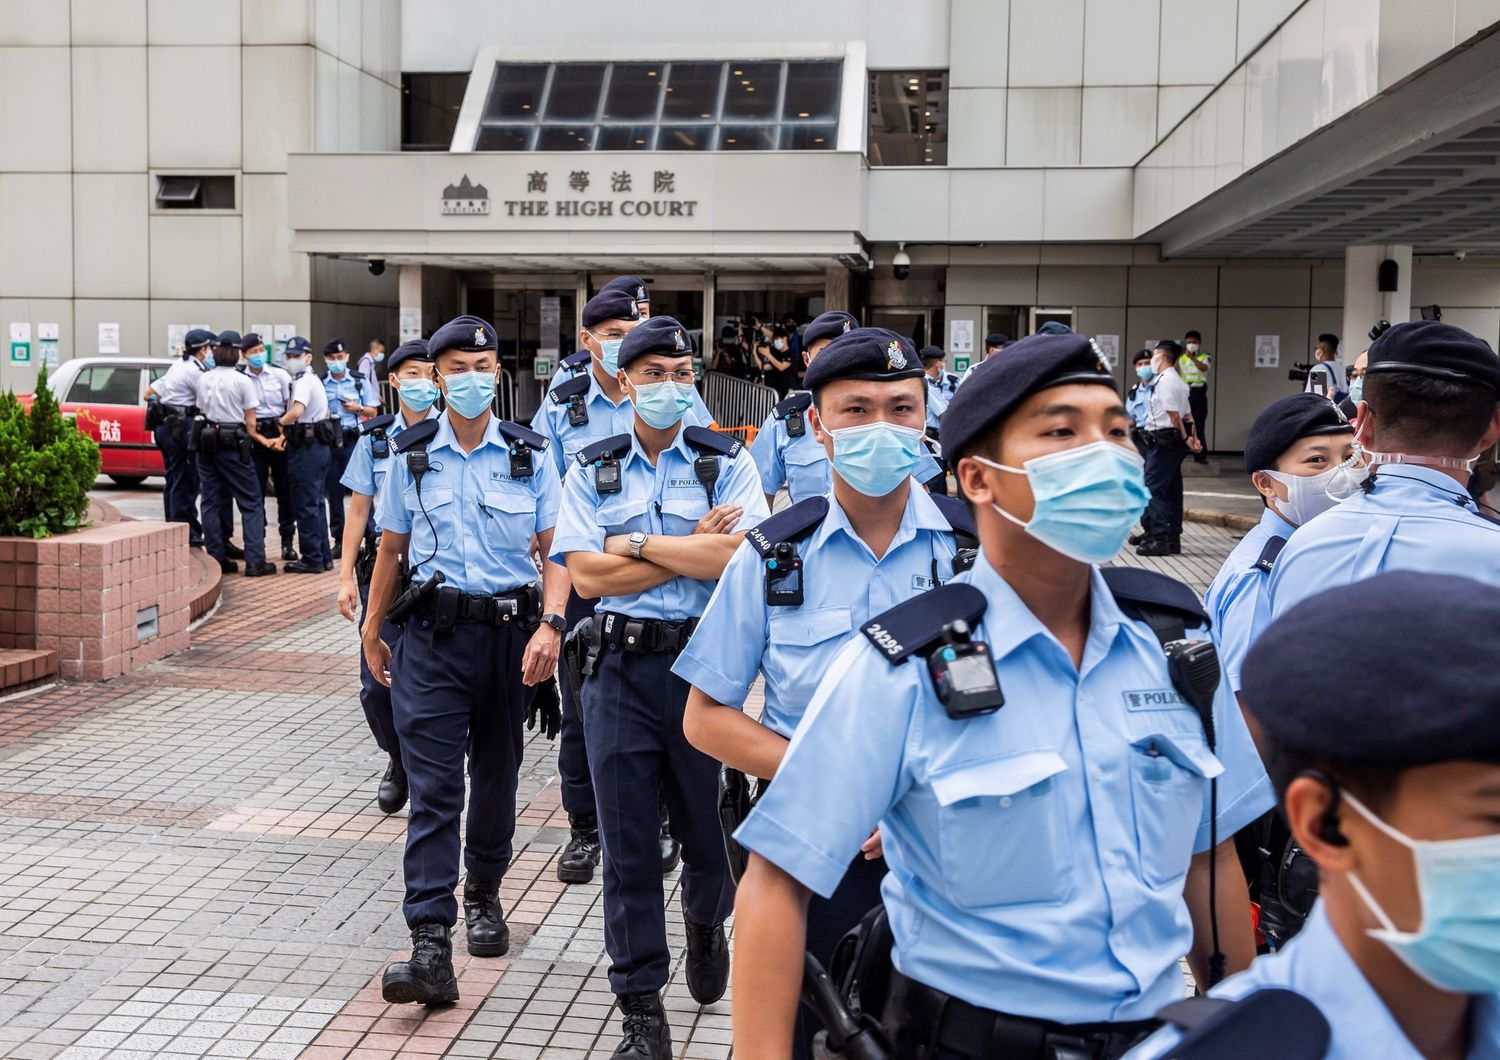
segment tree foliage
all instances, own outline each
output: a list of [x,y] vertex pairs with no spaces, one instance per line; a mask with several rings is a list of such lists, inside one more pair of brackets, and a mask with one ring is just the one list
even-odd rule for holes
[[0,395],[0,535],[41,538],[80,527],[88,507],[88,493],[101,469],[98,443],[78,430],[74,420],[62,415],[56,398],[47,387],[45,369],[40,373],[29,413],[11,391]]

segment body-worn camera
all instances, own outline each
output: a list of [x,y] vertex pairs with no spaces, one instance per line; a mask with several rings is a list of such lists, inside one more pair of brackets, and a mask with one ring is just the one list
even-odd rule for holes
[[389,457],[391,452],[390,441],[384,429],[376,429],[371,436],[371,451],[374,459],[384,459]]
[[531,477],[534,471],[532,452],[530,447],[522,443],[516,443],[509,449],[509,467],[511,479],[518,479]]
[[806,421],[804,412],[798,411],[787,417],[785,421],[786,432],[789,438],[796,438],[804,436],[806,432]]
[[581,395],[575,395],[567,402],[566,409],[569,426],[576,427],[586,425],[589,421],[589,415],[587,407]]
[[619,493],[622,489],[622,481],[620,464],[615,458],[599,461],[595,466],[595,491],[601,495]]
[[941,641],[927,657],[927,666],[936,692],[949,718],[957,720],[994,713],[1004,705],[1004,698],[989,648],[983,641],[973,641],[969,624],[961,619],[944,627]]
[[765,598],[768,606],[800,606],[804,603],[803,582],[803,564],[792,542],[779,542],[765,562]]

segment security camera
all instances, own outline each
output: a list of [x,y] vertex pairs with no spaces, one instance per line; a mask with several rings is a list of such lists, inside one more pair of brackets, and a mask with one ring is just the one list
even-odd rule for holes
[[911,259],[904,249],[904,243],[898,245],[898,250],[892,259],[892,269],[895,280],[904,281],[910,276]]
[[379,276],[383,274],[385,270],[386,264],[385,260],[376,258],[368,260],[368,268],[370,273],[375,276]]

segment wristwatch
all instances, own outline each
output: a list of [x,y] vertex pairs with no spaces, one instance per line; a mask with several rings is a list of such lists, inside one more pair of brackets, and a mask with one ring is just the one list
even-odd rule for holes
[[636,559],[641,559],[641,551],[649,536],[643,531],[631,532],[628,538],[628,548],[632,557]]
[[554,613],[544,613],[541,617],[541,622],[551,627],[560,633],[566,631],[567,625],[566,619],[562,616]]

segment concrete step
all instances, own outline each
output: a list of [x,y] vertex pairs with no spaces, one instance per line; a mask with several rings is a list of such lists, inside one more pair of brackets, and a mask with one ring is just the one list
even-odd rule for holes
[[32,649],[0,649],[0,695],[7,695],[43,684],[55,678],[58,672],[58,657],[56,651]]

